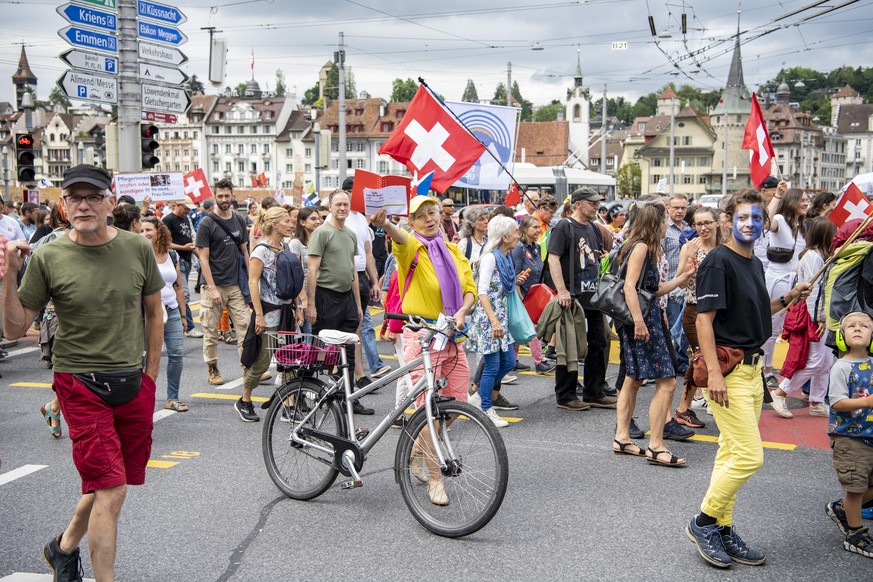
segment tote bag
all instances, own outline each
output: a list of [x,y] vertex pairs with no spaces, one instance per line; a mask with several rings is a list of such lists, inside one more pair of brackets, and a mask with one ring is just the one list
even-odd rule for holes
[[516,344],[526,344],[536,336],[534,325],[516,289],[507,296],[508,325],[510,333],[514,339]]

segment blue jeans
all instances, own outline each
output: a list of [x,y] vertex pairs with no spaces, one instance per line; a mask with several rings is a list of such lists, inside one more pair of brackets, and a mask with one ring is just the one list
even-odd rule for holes
[[671,299],[668,302],[666,311],[671,334],[674,345],[678,367],[677,373],[684,374],[689,364],[689,360],[687,354],[689,345],[682,326],[682,315],[684,308],[684,301],[675,301]]
[[168,360],[167,369],[167,400],[178,400],[181,375],[183,368],[183,355],[184,339],[181,318],[179,308],[167,309],[168,317],[167,323],[164,326],[164,343],[166,347]]
[[492,407],[492,400],[493,390],[495,386],[500,386],[500,382],[507,373],[512,370],[515,365],[515,356],[514,349],[511,348],[504,352],[500,351],[483,355],[484,366],[478,392],[481,399],[481,406],[483,411],[486,411]]
[[363,318],[361,332],[364,355],[371,373],[385,366],[385,365],[379,356],[373,323],[368,307],[364,303],[363,308]]
[[192,268],[192,263],[179,257],[179,268],[182,276],[184,295],[186,307],[186,325],[183,331],[189,331],[193,330],[195,326],[189,305],[190,299],[189,282],[189,278]]

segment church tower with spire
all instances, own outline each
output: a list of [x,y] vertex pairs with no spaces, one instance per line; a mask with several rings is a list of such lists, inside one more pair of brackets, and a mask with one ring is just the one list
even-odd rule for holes
[[589,142],[590,128],[589,115],[590,103],[588,91],[584,88],[581,67],[581,56],[577,50],[577,66],[574,78],[574,87],[568,91],[567,104],[567,114],[569,129],[569,145],[570,163],[575,166],[580,162],[587,168],[589,161]]
[[17,111],[22,111],[21,104],[22,98],[25,92],[30,91],[36,99],[37,78],[30,69],[24,45],[22,46],[18,66],[16,72],[12,75],[12,79],[15,89]]
[[[709,193],[718,194],[723,192],[730,193],[748,187],[752,187],[749,174],[749,152],[741,148],[746,124],[749,117],[751,105],[751,95],[744,82],[740,46],[740,29],[738,12],[738,24],[734,50],[726,84],[718,104],[710,114],[711,126],[716,135],[714,147],[712,168],[707,189]],[[723,189],[722,179],[726,169],[726,188]]]

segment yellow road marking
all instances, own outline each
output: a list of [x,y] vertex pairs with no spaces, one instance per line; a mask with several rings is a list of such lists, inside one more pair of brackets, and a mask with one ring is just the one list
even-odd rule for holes
[[149,460],[147,464],[147,468],[153,468],[164,469],[172,467],[179,464],[178,462],[169,461],[153,460]]
[[[761,445],[765,448],[788,451],[793,451],[797,449],[797,445],[786,443],[763,441]],[[701,442],[717,443],[718,439],[717,436],[697,434],[686,440]],[[647,430],[646,435],[651,434]]]
[[[523,420],[523,418],[515,417],[511,417],[501,416],[502,419],[508,422],[513,423],[519,422]],[[409,408],[403,412],[410,415],[415,413],[417,410]],[[468,418],[462,415],[460,418],[465,420]]]
[[51,388],[52,384],[50,383],[28,382],[18,382],[16,383],[9,384],[10,387],[22,387],[43,388]]
[[377,315],[384,312],[384,310],[380,308],[371,306],[370,308],[369,306],[369,311],[371,315]]
[[[233,394],[209,393],[193,393],[190,398],[216,399],[219,400],[238,400],[240,396]],[[262,403],[269,400],[268,398],[251,396],[251,401]]]
[[547,377],[553,377],[556,375],[553,373],[546,373],[542,374],[534,371],[518,371],[517,374],[526,375],[542,376]]

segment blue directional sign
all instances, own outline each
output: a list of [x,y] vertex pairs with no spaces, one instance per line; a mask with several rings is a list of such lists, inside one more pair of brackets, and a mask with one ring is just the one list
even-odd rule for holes
[[144,39],[171,45],[179,45],[184,43],[188,40],[186,36],[176,28],[151,23],[137,20],[137,25],[138,37]]
[[81,28],[77,26],[69,26],[58,31],[58,34],[73,46],[95,50],[112,54],[118,54],[118,38],[115,36]]
[[115,13],[81,6],[73,4],[66,4],[57,8],[56,11],[68,21],[75,25],[83,25],[111,32],[116,32],[117,28],[117,16]]
[[145,0],[138,0],[137,5],[137,14],[138,18],[145,18],[168,24],[177,25],[184,23],[187,19],[185,15],[181,13],[177,7],[162,4]]

